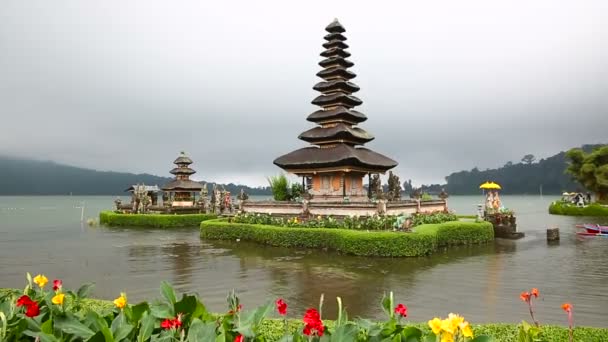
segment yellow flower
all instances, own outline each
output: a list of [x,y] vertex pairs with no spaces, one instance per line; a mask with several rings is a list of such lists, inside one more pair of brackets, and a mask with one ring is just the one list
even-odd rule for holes
[[52,298],[52,303],[58,305],[62,305],[64,303],[64,299],[65,295],[61,293],[60,293],[56,295]]
[[473,337],[473,333],[469,323],[465,321],[459,325],[459,327],[464,337],[467,337],[471,338]]
[[48,283],[48,279],[43,275],[38,274],[33,280],[40,288],[42,288]]
[[464,322],[464,318],[463,317],[456,314],[450,313],[447,320],[448,320],[451,327],[451,329],[450,333],[455,333],[458,328],[460,324]]
[[433,330],[432,331],[435,335],[439,335],[439,334],[441,331],[441,326],[442,320],[436,317],[432,320],[429,320],[428,323],[429,327]]
[[444,332],[441,336],[441,342],[454,342],[454,335],[450,333]]
[[126,295],[125,293],[121,293],[121,295],[113,301],[116,307],[120,309],[121,309],[125,308],[127,304],[127,300]]
[[441,330],[450,334],[454,334],[455,331],[457,327],[458,326],[454,327],[452,323],[449,319],[445,319],[441,321]]

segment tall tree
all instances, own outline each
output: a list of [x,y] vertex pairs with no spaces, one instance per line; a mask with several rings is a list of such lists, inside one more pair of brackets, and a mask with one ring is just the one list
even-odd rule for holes
[[569,150],[566,154],[569,161],[566,171],[570,175],[587,189],[594,192],[596,196],[596,200],[602,202],[608,200],[608,145],[594,149],[591,153],[586,153],[581,149],[577,148]]
[[520,160],[524,163],[529,165],[533,163],[536,159],[534,155],[530,154],[527,154]]

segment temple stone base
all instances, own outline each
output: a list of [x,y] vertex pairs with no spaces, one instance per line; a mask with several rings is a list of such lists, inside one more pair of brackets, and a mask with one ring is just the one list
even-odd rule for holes
[[247,201],[243,202],[241,211],[245,213],[253,213],[268,214],[278,216],[330,216],[334,217],[357,216],[390,215],[398,215],[411,214],[423,212],[447,211],[447,204],[445,200],[423,201],[408,200],[389,202],[382,200],[375,203],[370,201],[360,202],[312,202],[303,201],[302,203],[269,201]]
[[490,222],[493,224],[494,232],[496,238],[515,239],[519,239],[524,237],[526,235],[522,232],[517,232],[516,218],[513,216],[508,217],[508,219],[505,217],[488,214],[485,216],[485,220]]

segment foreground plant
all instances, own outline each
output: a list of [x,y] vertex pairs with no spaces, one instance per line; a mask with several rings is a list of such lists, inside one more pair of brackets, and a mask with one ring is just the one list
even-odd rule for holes
[[167,341],[266,342],[262,329],[263,322],[273,309],[284,319],[285,332],[281,342],[328,341],[354,342],[373,341],[447,342],[454,341],[490,341],[488,337],[482,336],[474,338],[472,329],[462,316],[451,314],[444,320],[435,319],[429,322],[430,329],[421,329],[407,323],[408,307],[401,303],[395,304],[392,292],[383,298],[382,306],[387,315],[387,320],[383,322],[374,322],[362,319],[350,320],[338,296],[338,314],[333,326],[328,327],[322,318],[323,295],[317,308],[309,308],[302,314],[297,314],[301,319],[301,326],[289,328],[287,320],[288,304],[281,298],[249,311],[244,310],[239,298],[232,291],[227,298],[228,310],[225,315],[210,314],[196,295],[183,294],[180,299],[172,287],[163,281],[160,288],[161,300],[130,304],[125,293],[121,293],[112,303],[112,307],[94,311],[82,309],[81,305],[92,289],[92,284],[85,284],[76,292],[65,289],[62,280],[54,280],[52,289],[44,290],[48,280],[43,274],[33,278],[27,274],[28,283],[23,291],[12,291],[0,298],[0,341]]

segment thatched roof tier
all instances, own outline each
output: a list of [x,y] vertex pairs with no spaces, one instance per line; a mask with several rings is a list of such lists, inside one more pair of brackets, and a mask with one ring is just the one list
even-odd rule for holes
[[331,58],[327,58],[318,63],[321,67],[326,68],[334,66],[340,66],[344,68],[349,68],[355,65],[354,64],[354,63],[341,57],[333,57]]
[[330,33],[324,36],[324,38],[325,40],[330,41],[335,40],[346,41],[347,39],[347,37],[346,37],[340,33]]
[[176,179],[176,180],[171,181],[163,186],[162,189],[164,191],[199,191],[201,190],[203,186],[199,183],[191,180],[180,180]]
[[323,127],[316,127],[302,133],[298,138],[305,141],[315,144],[316,143],[331,143],[342,142],[354,145],[362,145],[374,139],[374,137],[363,129],[344,123],[338,123],[330,127],[325,128]]
[[332,40],[323,44],[322,46],[327,49],[334,48],[347,49],[349,46],[347,44],[340,40]]
[[349,80],[355,78],[356,74],[350,71],[343,67],[340,66],[330,67],[331,68],[324,69],[317,73],[316,75],[326,80],[330,80],[338,78],[345,80]]
[[343,33],[345,32],[345,28],[339,22],[337,19],[334,19],[325,29],[327,32],[332,33]]
[[323,57],[329,58],[332,57],[338,57],[347,58],[351,56],[351,54],[350,53],[339,48],[332,48],[324,51],[320,54]]
[[354,110],[349,109],[345,107],[340,106],[329,110],[320,110],[316,111],[308,116],[307,119],[309,121],[318,123],[335,122],[349,122],[354,124],[362,122],[367,120],[367,118],[364,114]]
[[191,175],[196,173],[196,171],[188,167],[179,167],[171,170],[170,173],[176,175]]
[[321,148],[317,147],[306,147],[292,152],[275,159],[274,164],[288,171],[296,173],[295,170],[309,170],[311,171],[338,167],[346,169],[356,169],[365,170],[365,172],[384,172],[396,166],[397,162],[383,155],[370,150],[366,148],[354,147],[344,143],[333,146]]
[[324,94],[320,95],[313,100],[311,103],[323,107],[330,107],[341,106],[345,107],[350,108],[361,105],[363,103],[360,99],[355,96],[341,93],[334,93],[326,95]]
[[193,162],[190,158],[186,156],[184,152],[181,152],[177,159],[172,163],[177,164],[175,165],[184,164],[189,165],[193,163]]
[[359,86],[354,83],[348,81],[342,80],[332,80],[330,81],[323,81],[316,84],[313,88],[315,90],[325,94],[329,93],[338,92],[338,91],[343,93],[348,94],[354,93],[360,90]]

